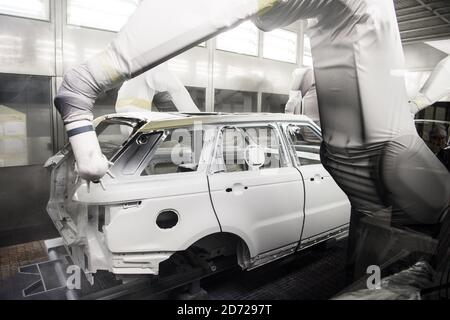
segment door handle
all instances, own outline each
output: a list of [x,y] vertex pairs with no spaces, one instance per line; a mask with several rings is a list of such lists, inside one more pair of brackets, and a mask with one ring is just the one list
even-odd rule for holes
[[[248,187],[238,183],[239,184],[234,184],[233,186],[235,189],[235,191],[240,192],[243,190],[248,190]],[[228,192],[226,193],[233,192],[233,188],[231,187],[228,188],[227,187],[225,191]]]
[[324,178],[324,177],[319,174],[315,174],[313,178],[312,176],[310,179],[310,181],[314,181],[319,182],[325,179]]

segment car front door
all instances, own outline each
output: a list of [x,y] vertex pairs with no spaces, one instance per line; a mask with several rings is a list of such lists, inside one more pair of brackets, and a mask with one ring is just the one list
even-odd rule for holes
[[[286,155],[286,151],[281,141],[278,128],[272,124],[231,126],[220,128],[214,158],[208,175],[212,202],[223,232],[229,232],[240,236],[247,244],[252,257],[271,251],[288,247],[293,251],[299,242],[303,221],[303,201],[304,192],[300,174],[292,165]],[[250,166],[247,160],[249,150],[259,149],[264,160],[261,166]]]
[[301,173],[304,180],[305,192],[305,223],[302,238],[302,244],[307,242],[312,238],[332,232],[348,224],[350,215],[350,205],[347,197],[321,163],[320,158],[320,146],[322,141],[321,136],[317,129],[311,123],[306,122],[302,123],[283,124],[282,126],[287,138],[289,147],[294,156],[295,164],[298,169]]

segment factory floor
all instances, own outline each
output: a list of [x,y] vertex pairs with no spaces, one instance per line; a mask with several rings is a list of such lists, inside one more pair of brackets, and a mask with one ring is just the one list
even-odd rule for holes
[[48,258],[45,246],[43,241],[32,242],[13,246],[5,247],[0,247],[0,281],[6,280],[18,273],[18,267],[28,265],[34,263],[46,261]]
[[209,299],[250,300],[317,300],[330,299],[345,288],[346,239],[329,248],[320,247],[299,253],[294,257],[272,263],[254,270],[236,272],[232,275],[225,273],[205,280],[202,286],[208,293]]
[[[282,260],[274,262],[251,271],[242,271],[235,269],[214,275],[201,281],[201,286],[207,293],[207,299],[218,300],[276,300],[281,299],[292,300],[329,299],[345,288],[345,272],[346,240],[336,243],[330,247],[323,246],[302,252]],[[44,242],[33,242],[10,247],[0,248],[0,261],[1,265],[0,284],[0,299],[20,299],[26,282],[22,275],[18,273],[18,268],[35,263],[44,262],[48,260]],[[159,298],[171,298],[172,296],[163,295]],[[53,298],[58,298],[55,291]],[[61,295],[62,300],[65,295]]]

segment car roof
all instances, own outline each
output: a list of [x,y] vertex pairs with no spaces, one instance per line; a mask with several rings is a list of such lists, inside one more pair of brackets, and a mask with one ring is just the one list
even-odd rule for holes
[[213,114],[210,113],[206,114],[183,114],[187,116],[176,119],[168,119],[156,121],[150,121],[138,131],[147,132],[156,130],[196,125],[221,124],[257,122],[293,121],[312,121],[308,117],[300,115],[295,115],[267,113],[241,113],[237,114],[225,113],[221,113]]
[[175,112],[171,113],[155,112],[136,112],[134,113],[122,113],[106,115],[98,118],[95,121],[95,125],[106,119],[139,120],[147,122],[139,130],[139,132],[148,132],[156,130],[186,126],[192,126],[198,124],[225,124],[230,123],[263,122],[275,122],[296,121],[313,122],[310,118],[304,115],[296,115],[280,113],[209,113],[205,112],[197,113],[183,113]]

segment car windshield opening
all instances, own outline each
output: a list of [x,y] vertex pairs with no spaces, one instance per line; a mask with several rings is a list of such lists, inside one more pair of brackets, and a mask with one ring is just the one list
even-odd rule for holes
[[136,131],[137,127],[137,122],[122,121],[112,120],[105,120],[99,124],[96,129],[96,133],[98,137],[100,147],[102,152],[108,160],[111,160],[120,150],[125,144],[129,139],[132,134]]

